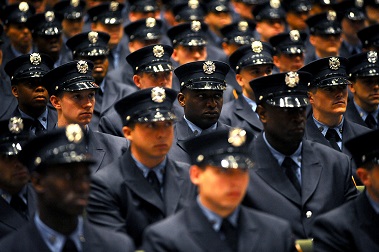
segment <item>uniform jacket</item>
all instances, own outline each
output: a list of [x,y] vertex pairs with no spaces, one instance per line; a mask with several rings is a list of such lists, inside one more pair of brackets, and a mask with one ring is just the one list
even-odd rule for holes
[[353,99],[349,99],[347,105],[346,111],[344,115],[348,120],[357,124],[359,124],[363,126],[368,127],[368,126],[364,121],[360,115],[354,103]]
[[[191,163],[191,161],[188,153],[185,151],[183,143],[187,140],[193,137],[195,137],[195,135],[190,128],[187,123],[184,119],[184,117],[183,117],[177,121],[174,127],[174,140],[171,148],[168,154],[169,157],[173,160],[183,162],[189,164]],[[222,129],[229,128],[229,126],[219,122],[217,122],[217,129]]]
[[255,166],[250,172],[250,182],[244,202],[247,205],[256,209],[282,218],[287,220],[291,223],[294,234],[297,239],[311,238],[311,230],[315,218],[321,214],[331,210],[354,198],[358,193],[352,181],[351,177],[350,158],[346,155],[330,148],[326,148],[321,144],[303,140],[302,153],[302,165],[301,169],[302,185],[302,197],[295,189],[286,175],[281,169],[277,161],[271,153],[265,142],[262,134],[260,134],[253,145],[252,154],[255,159]]
[[247,102],[241,94],[238,99],[231,101],[224,105],[219,120],[223,123],[232,127],[238,127],[248,129],[250,129],[254,134],[256,136],[263,131],[263,126],[260,120],[257,115],[257,113],[253,112],[251,106]]
[[[221,252],[232,252],[225,240],[222,240],[219,233],[215,232],[211,225],[202,212],[198,205],[195,203],[184,209],[175,215],[168,218],[147,228],[144,234],[143,250],[154,252],[162,251],[193,252],[193,251],[212,252],[216,251]],[[286,221],[245,207],[241,207],[238,224],[239,239],[238,242],[238,251],[244,252],[263,251],[295,251],[290,226]]]
[[[48,106],[47,107],[48,111],[47,122],[47,129],[45,130],[49,131],[55,128],[57,123],[57,113],[54,107]],[[21,117],[21,114],[17,106],[12,113],[10,117]]]
[[314,239],[314,252],[321,251],[325,252],[330,251],[336,252],[341,251],[345,252],[366,251],[379,251],[379,241],[378,237],[379,231],[379,215],[374,210],[367,198],[366,192],[363,192],[354,200],[317,218],[312,232]]
[[24,225],[33,217],[36,210],[36,205],[37,201],[36,194],[31,184],[27,184],[27,205],[28,209],[27,218],[25,218],[19,213],[15,210],[0,196],[0,239],[11,232],[18,230]]
[[[106,229],[97,227],[85,221],[84,222],[83,232],[85,240],[82,244],[83,252],[98,252],[121,251],[130,252],[134,251],[134,246],[130,238],[123,234],[114,232],[110,232]],[[22,252],[26,251],[31,252],[51,252],[39,232],[33,220],[18,231],[0,241],[0,245],[2,252]],[[19,242],[21,238],[23,242]]]
[[11,89],[11,84],[9,78],[6,74],[2,68],[0,68],[0,120],[2,120],[10,118],[11,116],[12,111],[14,111],[18,104],[17,100],[13,95]]
[[163,200],[144,177],[142,173],[135,163],[129,150],[120,158],[108,166],[105,167],[93,176],[89,203],[87,208],[88,218],[92,223],[109,228],[113,230],[126,233],[131,236],[137,247],[141,244],[142,232],[149,225],[175,213],[189,202],[195,199],[195,188],[190,182],[188,170],[190,166],[169,160],[165,169],[165,175],[163,187]]

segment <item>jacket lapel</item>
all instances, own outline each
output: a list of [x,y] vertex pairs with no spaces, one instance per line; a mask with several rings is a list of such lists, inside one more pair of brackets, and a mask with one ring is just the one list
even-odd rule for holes
[[83,223],[83,231],[85,240],[82,244],[82,251],[100,252],[102,251],[106,252],[102,249],[102,244],[101,244],[99,239],[98,238],[93,232],[91,228],[85,220]]
[[263,126],[261,122],[254,111],[253,112],[250,106],[243,97],[242,94],[236,101],[236,106],[234,112],[237,116],[238,117],[250,124],[253,128],[258,130],[261,131],[263,130]]
[[181,194],[181,190],[184,179],[177,171],[175,166],[173,162],[169,160],[168,160],[166,167],[164,186],[164,196],[166,215],[168,216],[174,213],[177,208],[179,201],[180,196]]
[[332,147],[326,138],[325,138],[317,127],[313,120],[313,117],[311,116],[307,118],[306,126],[305,137],[308,141],[309,140],[320,143],[329,147],[332,148]]
[[88,144],[88,151],[96,161],[96,163],[92,165],[91,166],[91,170],[94,172],[98,170],[102,163],[106,152],[101,146],[101,144],[97,138],[95,136],[95,132],[94,132],[90,129],[88,129],[88,137],[89,135]]
[[260,241],[259,240],[260,237],[259,232],[259,227],[255,224],[254,220],[249,218],[246,213],[244,208],[242,206],[241,209],[239,218],[239,230],[238,251],[247,251],[245,252],[252,251],[257,251],[257,245],[258,245]]

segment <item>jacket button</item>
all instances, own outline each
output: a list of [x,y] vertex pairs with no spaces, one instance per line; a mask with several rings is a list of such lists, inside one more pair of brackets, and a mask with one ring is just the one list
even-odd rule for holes
[[307,211],[306,214],[306,218],[311,218],[312,216],[312,211]]

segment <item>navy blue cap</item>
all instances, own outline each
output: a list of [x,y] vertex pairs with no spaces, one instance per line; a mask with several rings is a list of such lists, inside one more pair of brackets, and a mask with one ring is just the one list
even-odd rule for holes
[[59,13],[65,18],[63,19],[71,20],[75,20],[83,18],[85,10],[86,3],[82,0],[62,0],[64,1],[57,2],[54,6],[53,8],[54,12]]
[[159,5],[158,7],[157,1],[153,0],[130,0],[128,1],[130,6],[129,9],[129,11],[134,12],[140,12],[145,13],[154,12],[159,10]]
[[285,20],[286,16],[286,12],[284,8],[282,6],[279,0],[271,0],[265,3],[261,4],[260,4],[254,7],[252,13],[254,17],[257,22],[264,20],[269,20],[280,19]]
[[349,75],[349,77],[362,77],[379,76],[379,68],[378,53],[375,51],[367,51],[369,52],[364,52],[357,54],[354,55],[348,58],[348,62],[347,71]]
[[312,62],[299,69],[299,71],[303,71],[311,73],[313,77],[311,84],[311,86],[322,87],[328,86],[347,85],[351,83],[348,80],[347,72],[347,68],[348,60],[343,57],[326,57]]
[[229,12],[231,11],[229,5],[229,1],[225,0],[205,0],[203,1],[206,7],[208,13],[209,12],[217,13],[224,12]]
[[318,5],[326,7],[330,7],[329,6],[331,7],[339,1],[337,0],[312,0],[312,4],[314,5]]
[[309,72],[298,71],[296,72],[290,72],[274,74],[257,78],[253,80],[249,83],[254,92],[256,98],[257,104],[261,104],[264,102],[272,106],[281,107],[293,108],[300,107],[304,107],[310,104],[309,103],[307,92],[312,76]]
[[176,21],[180,21],[187,22],[198,20],[196,21],[203,21],[205,16],[207,12],[206,7],[203,3],[201,3],[197,0],[191,0],[186,3],[181,3],[175,4],[172,10],[173,13]]
[[171,46],[160,44],[153,45],[147,46],[135,51],[127,56],[126,60],[132,67],[135,74],[141,71],[144,72],[155,72],[153,73],[168,71],[172,71],[173,69],[171,61],[171,56],[173,52],[173,48]]
[[61,23],[63,18],[60,13],[56,13],[52,11],[48,11],[44,13],[37,14],[29,18],[28,19],[26,24],[28,28],[29,28],[33,35],[46,36],[56,36],[61,34],[62,32],[62,27]]
[[150,122],[171,121],[176,119],[176,117],[172,110],[173,102],[176,100],[177,94],[174,90],[166,88],[160,87],[154,87],[140,90],[133,93],[127,96],[116,102],[114,106],[116,111],[120,116],[123,122],[123,125],[128,125],[132,123],[146,123]]
[[249,146],[253,140],[253,134],[241,128],[232,128],[228,129],[220,129],[190,139],[184,142],[184,147],[190,156],[191,164],[200,165],[198,166],[209,165],[227,169],[246,169],[253,168],[253,163],[249,149]]
[[48,169],[49,166],[67,164],[80,163],[93,164],[95,161],[86,150],[86,146],[88,142],[88,136],[78,124],[70,124],[70,125],[50,131],[45,134],[40,135],[32,139],[27,143],[25,145],[19,156],[20,161],[26,166],[28,167],[29,171],[40,171],[43,169]]
[[310,34],[315,35],[340,35],[342,31],[341,25],[337,18],[337,15],[335,11],[329,11],[327,12],[321,13],[308,17],[306,20],[310,33]]
[[90,8],[87,12],[92,22],[100,22],[107,25],[115,25],[122,24],[123,20],[122,15],[122,9],[124,8],[124,4],[121,4],[115,1],[111,1],[113,2],[104,3],[94,7]]
[[224,27],[220,29],[220,34],[221,33],[225,42],[232,44],[232,43],[240,45],[244,45],[249,44],[254,41],[254,32],[256,25],[254,22],[250,21],[246,21],[242,20],[242,21],[235,22],[225,26]]
[[69,92],[84,90],[93,89],[97,89],[100,87],[94,82],[94,78],[92,76],[92,70],[94,66],[92,62],[84,60],[77,61],[73,61],[62,65],[54,69],[49,72],[43,77],[42,82],[46,85],[49,95],[56,95],[59,93],[64,91]]
[[253,41],[250,45],[246,45],[239,48],[230,55],[229,60],[230,67],[237,73],[243,68],[248,66],[259,65],[264,65],[266,64],[273,65],[273,48],[267,43],[259,41]]
[[20,80],[30,78],[41,78],[54,67],[54,63],[52,59],[48,55],[36,53],[30,54],[25,54],[11,60],[5,65],[4,69],[7,74],[10,78],[13,84],[17,84],[17,81]]
[[229,65],[223,62],[217,61],[199,61],[187,63],[178,67],[174,71],[175,75],[178,77],[181,91],[185,88],[193,90],[220,90],[224,91],[226,88],[226,83],[225,78],[230,69]]
[[312,6],[312,4],[310,0],[282,0],[282,2],[284,9],[288,12],[292,12],[299,13],[308,12],[311,10]]
[[131,23],[124,27],[124,33],[129,37],[129,41],[138,40],[157,40],[161,39],[162,35],[162,21],[160,20],[156,20],[155,18],[149,17],[150,18],[142,19],[138,20]]
[[21,151],[23,146],[30,137],[30,133],[29,129],[33,122],[32,120],[25,119],[18,117],[13,117],[8,120],[4,120],[0,121],[0,154],[9,156],[16,155]]
[[305,43],[307,38],[307,34],[305,32],[301,32],[297,30],[290,30],[292,31],[288,32],[281,33],[270,38],[269,42],[274,48],[276,52],[276,53],[293,54],[299,54],[304,53],[305,47]]
[[377,0],[364,0],[364,6],[371,6],[377,8],[379,8],[379,1]]
[[0,23],[0,45],[3,44],[2,36],[3,34],[3,27]]
[[207,43],[207,38],[206,40],[207,35],[206,33],[208,29],[207,25],[199,21],[191,21],[193,22],[180,24],[172,27],[166,32],[171,41],[174,47],[179,45],[188,46],[205,46]]
[[108,43],[110,36],[106,33],[102,32],[90,31],[91,32],[86,32],[78,34],[74,36],[67,40],[66,44],[68,48],[73,52],[74,57],[81,56],[90,57],[103,56],[107,56],[109,53]]
[[26,23],[27,19],[33,15],[35,14],[35,8],[31,5],[26,2],[20,2],[20,3],[8,5],[5,8],[2,12],[1,18],[4,24],[6,25],[10,23]]
[[363,1],[347,0],[346,0],[333,5],[333,9],[337,12],[337,16],[341,21],[344,17],[352,21],[363,21],[367,18],[366,17],[363,7]]
[[362,29],[357,32],[357,35],[360,40],[362,44],[363,48],[368,48],[366,47],[374,46],[379,48],[379,24],[375,24],[370,26],[369,26]]
[[375,140],[379,139],[379,129],[360,135],[348,141],[343,145],[350,151],[357,167],[362,167],[362,165],[368,162],[371,162],[375,164],[379,164],[379,142]]

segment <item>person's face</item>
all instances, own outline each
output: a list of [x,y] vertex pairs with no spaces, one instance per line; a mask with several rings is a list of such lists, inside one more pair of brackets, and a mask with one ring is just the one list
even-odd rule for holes
[[222,48],[224,52],[227,56],[229,56],[239,48],[242,46],[235,43],[230,43],[222,42]]
[[110,35],[109,46],[111,49],[115,47],[121,41],[123,34],[123,29],[122,24],[104,24],[100,22],[95,22],[97,23],[92,23],[92,30],[94,31],[98,31],[107,33]]
[[306,22],[305,21],[309,16],[309,12],[298,12],[300,13],[294,12],[287,12],[286,19],[287,22],[290,27],[291,30],[306,30],[307,26]]
[[63,19],[62,24],[63,32],[67,38],[70,38],[82,32],[82,31],[84,23],[83,17],[79,19],[72,20],[70,19]]
[[354,95],[354,101],[362,108],[368,111],[369,112],[373,111],[378,107],[379,103],[379,76],[373,77],[357,78],[355,82],[353,82],[351,86],[350,84],[350,89],[351,91]]
[[12,85],[12,91],[13,95],[17,98],[20,109],[26,113],[30,114],[27,112],[36,110],[38,111],[45,110],[49,97],[47,90],[41,85],[40,78],[29,78],[19,81],[17,85]]
[[36,14],[42,13],[45,12],[46,8],[46,0],[29,0],[28,2],[35,8],[36,12]]
[[225,26],[231,24],[232,22],[232,18],[231,13],[227,12],[221,12],[217,13],[213,12],[209,12],[206,16],[204,21],[211,27],[212,27],[217,30],[219,30]]
[[279,68],[280,72],[296,71],[300,69],[300,68],[304,66],[304,55],[303,53],[299,54],[287,54],[283,53],[278,55],[273,56],[274,63],[277,68]]
[[202,61],[206,60],[207,54],[206,47],[204,46],[186,46],[178,45],[174,50],[172,56],[172,58],[176,61],[181,65],[191,62],[198,61]]
[[131,53],[138,50],[142,48],[150,45],[154,45],[159,43],[159,39],[147,40],[136,40],[138,39],[131,41],[130,40],[128,44],[129,50]]
[[340,35],[326,35],[320,36],[310,35],[310,42],[314,47],[316,52],[320,58],[331,56],[336,56],[339,54],[339,50],[342,42],[341,37]]
[[195,165],[190,168],[190,176],[192,183],[198,187],[199,193],[199,199],[202,204],[210,210],[224,217],[226,217],[234,211],[241,202],[246,192],[249,181],[249,172],[245,169],[226,169],[219,167],[208,165],[203,169]]
[[241,17],[241,19],[251,20],[254,19],[253,14],[252,16],[252,11],[254,7],[254,5],[246,4],[242,2],[236,1],[231,1],[231,3],[235,12]]
[[193,90],[185,89],[178,95],[178,99],[179,103],[184,109],[184,113],[187,119],[199,127],[203,129],[207,129],[218,121],[222,109],[223,101],[223,91],[217,90]]
[[144,89],[154,87],[162,87],[171,88],[172,86],[172,71],[165,71],[163,72],[156,72],[158,73],[152,72],[142,72],[133,76],[133,80],[137,87],[141,89]]
[[0,154],[0,188],[12,194],[14,193],[18,193],[22,188],[29,180],[29,173],[26,167],[22,165],[20,161],[18,161],[17,156],[11,156]]
[[78,163],[68,164],[56,165],[46,168],[46,172],[41,174],[37,173],[33,174],[32,179],[33,185],[37,193],[40,197],[40,203],[42,207],[62,216],[71,216],[73,217],[82,214],[87,204],[90,190],[90,171],[88,164]]
[[4,27],[6,36],[10,39],[10,43],[17,49],[22,48],[30,48],[32,45],[32,36],[30,31],[26,26],[25,24],[10,24]]
[[316,118],[341,116],[346,110],[348,93],[347,89],[347,85],[340,85],[336,86],[330,86],[322,87],[311,89],[308,93],[310,102],[312,106],[313,112]]
[[65,126],[69,124],[78,124],[82,126],[89,124],[92,118],[95,104],[95,90],[91,89],[89,90],[85,90],[70,92],[64,92],[58,96],[53,95],[49,98],[51,102],[58,112],[58,126],[60,127]]
[[372,169],[358,168],[357,170],[357,174],[368,192],[374,201],[379,202],[379,166],[378,164],[374,164]]
[[130,22],[133,22],[141,19],[145,19],[151,17],[151,18],[160,19],[160,11],[156,11],[154,12],[129,12],[129,18]]
[[174,133],[173,126],[174,122],[170,120],[169,121],[155,122],[141,123],[137,123],[132,127],[124,126],[123,129],[124,135],[131,143],[131,151],[134,157],[136,157],[140,161],[145,164],[156,164],[161,162],[169,151],[171,147],[173,139]]
[[62,35],[60,34],[61,35],[51,36],[35,36],[34,41],[37,47],[39,52],[49,54],[47,55],[55,54],[59,54],[62,47],[63,40],[62,39]]
[[365,22],[364,20],[360,21],[353,21],[346,18],[344,18],[341,23],[342,30],[344,34],[348,39],[352,38],[354,39],[358,39],[357,34],[357,32],[365,27]]
[[278,143],[282,146],[291,145],[298,146],[302,139],[304,134],[306,119],[306,112],[305,107],[295,108],[282,108],[265,104],[257,106],[257,112],[263,124],[267,139],[269,140],[271,144]]
[[268,42],[271,37],[276,35],[285,31],[285,24],[284,20],[278,19],[272,19],[270,20],[263,20],[259,22],[257,22],[256,26],[256,30],[260,35],[261,36],[260,40],[264,42]]
[[372,6],[368,5],[365,8],[365,12],[367,17],[366,20],[366,24],[367,26],[371,25],[376,24],[379,22],[379,8],[376,8]]
[[272,65],[268,65],[266,64],[264,65],[257,65],[249,66],[242,68],[238,74],[236,74],[236,79],[239,84],[242,88],[243,92],[244,95],[253,100],[255,100],[255,96],[253,91],[249,83],[252,80],[256,78],[265,76],[273,74],[272,73],[272,69],[273,69]]
[[99,85],[100,85],[103,80],[106,76],[108,71],[109,63],[108,57],[106,56],[86,57],[80,56],[79,59],[89,60],[93,62],[94,63],[94,67],[92,71],[92,75],[95,80],[95,83]]

